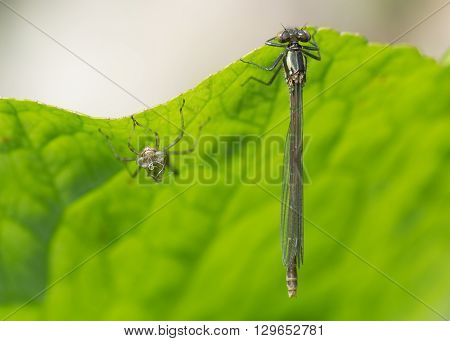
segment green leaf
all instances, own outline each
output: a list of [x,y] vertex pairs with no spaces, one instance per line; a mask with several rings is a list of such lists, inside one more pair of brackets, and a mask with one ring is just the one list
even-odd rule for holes
[[[131,131],[133,145],[148,142],[139,128],[134,135],[129,117],[116,120],[97,119],[38,103],[8,99],[0,99],[0,317],[17,320],[111,320],[376,320],[441,319],[450,317],[449,227],[450,171],[450,68],[420,54],[414,47],[370,44],[363,37],[320,29],[316,37],[322,51],[322,62],[309,61],[308,80],[304,89],[305,135],[310,137],[304,160],[310,181],[305,187],[305,261],[300,270],[299,299],[287,299],[278,233],[281,188],[279,176],[268,180],[266,170],[278,170],[282,162],[282,144],[289,120],[288,91],[281,75],[270,88],[253,82],[240,86],[251,75],[269,80],[270,74],[237,61],[181,96],[187,101],[184,112],[189,142],[209,116],[197,153],[172,158],[180,173],[179,179],[167,173],[163,183],[154,184],[142,174],[134,180],[115,158],[99,129],[108,134],[120,154],[130,156],[126,142]],[[178,134],[180,97],[135,116],[137,120],[159,133],[165,144]],[[268,65],[281,50],[264,46],[244,58]],[[259,157],[260,148],[273,140],[277,147]]]
[[447,50],[442,57],[441,62],[445,65],[449,65],[450,63],[450,48],[448,49]]

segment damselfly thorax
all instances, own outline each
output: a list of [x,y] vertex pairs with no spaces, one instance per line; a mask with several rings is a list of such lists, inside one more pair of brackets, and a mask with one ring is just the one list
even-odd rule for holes
[[302,53],[298,44],[293,44],[288,46],[286,55],[284,58],[283,63],[285,75],[285,80],[291,92],[296,84],[304,85],[306,79],[305,74],[306,72],[305,67],[304,56]]

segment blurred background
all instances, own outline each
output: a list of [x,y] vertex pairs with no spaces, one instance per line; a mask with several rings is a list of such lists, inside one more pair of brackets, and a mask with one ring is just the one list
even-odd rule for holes
[[[0,0],[0,96],[34,100],[95,116],[118,117],[134,113],[163,102],[193,87],[203,79],[261,45],[284,25],[311,25],[331,27],[340,31],[359,32],[371,41],[390,42],[445,4],[445,0],[327,0],[311,1],[289,0],[237,0],[215,1],[202,0],[190,1],[176,0],[168,1],[120,0],[72,1],[40,0]],[[439,59],[450,44],[450,6],[446,6],[421,25],[401,38],[398,43],[414,44],[425,54]],[[111,79],[106,79],[71,54],[69,50]],[[127,90],[120,89],[116,84]]]

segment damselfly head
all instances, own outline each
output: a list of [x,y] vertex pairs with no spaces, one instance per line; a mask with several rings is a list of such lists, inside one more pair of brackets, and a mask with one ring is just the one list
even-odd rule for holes
[[291,42],[291,43],[298,42],[306,42],[310,41],[311,37],[309,33],[306,30],[298,28],[286,28],[278,34],[277,37],[280,43],[284,43]]

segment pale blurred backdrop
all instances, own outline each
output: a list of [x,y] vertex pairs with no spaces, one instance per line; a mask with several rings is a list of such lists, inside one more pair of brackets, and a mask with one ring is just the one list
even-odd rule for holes
[[[146,105],[151,106],[164,102],[194,86],[210,74],[216,72],[263,43],[281,29],[281,25],[310,25],[331,27],[341,31],[359,32],[372,41],[390,42],[448,1],[442,0],[323,0],[310,1],[290,0],[196,0],[192,1],[174,0],[167,1],[157,0],[80,0],[76,1],[36,0],[0,0],[0,96],[34,100],[95,116],[117,117],[144,110]],[[399,42],[416,45],[425,55],[440,58],[450,44],[450,4],[403,38]],[[137,100],[91,69],[37,29],[32,24],[36,26],[142,101]],[[25,21],[6,7],[4,2],[32,23]]]

